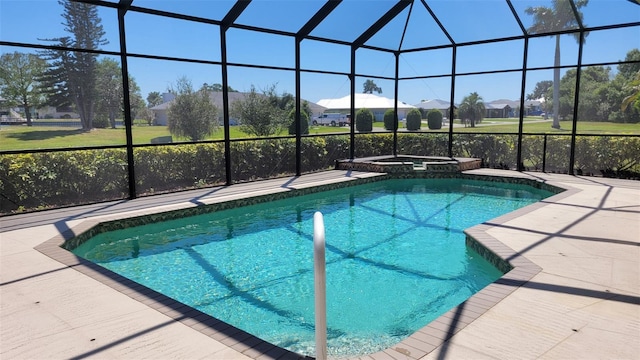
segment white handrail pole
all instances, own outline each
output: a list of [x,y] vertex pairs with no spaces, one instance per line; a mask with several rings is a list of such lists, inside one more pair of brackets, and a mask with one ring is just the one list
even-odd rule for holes
[[327,334],[326,311],[326,292],[325,253],[325,228],[322,213],[316,212],[314,215],[314,234],[313,238],[314,246],[314,277],[315,299],[315,327],[316,349],[316,360],[327,360]]

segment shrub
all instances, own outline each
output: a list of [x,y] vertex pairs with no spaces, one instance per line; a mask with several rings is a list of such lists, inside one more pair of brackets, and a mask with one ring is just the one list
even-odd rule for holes
[[[350,154],[350,137],[346,135],[336,135],[332,136],[324,137],[326,142],[326,155],[325,164],[328,164],[334,165],[334,161],[337,159],[345,159],[349,158]],[[324,164],[320,164],[318,169],[322,168]]]
[[360,108],[356,114],[356,130],[360,132],[371,132],[373,127],[373,122],[374,118],[373,114],[370,109],[364,108]]
[[224,147],[221,142],[204,144],[186,144],[163,146],[141,147],[134,149],[134,159],[136,179],[136,190],[138,194],[149,194],[167,192],[176,190],[200,187],[224,182]]
[[448,133],[409,133],[403,132],[398,134],[398,148],[397,152],[400,154],[408,154],[422,156],[448,156]]
[[414,108],[410,110],[407,114],[406,122],[407,130],[413,131],[418,130],[420,130],[421,126],[421,114],[419,110]]
[[438,130],[442,128],[442,119],[443,117],[441,112],[437,109],[432,109],[427,113],[428,127],[429,129],[434,130]]
[[[301,110],[300,117],[300,126],[301,134],[309,134],[309,117],[307,113]],[[288,117],[290,124],[288,130],[289,135],[295,135],[296,133],[295,112],[295,108],[289,112]]]
[[354,145],[355,149],[355,158],[386,155],[393,153],[393,134],[389,133],[374,133],[372,134],[360,135],[356,136]]
[[95,117],[93,121],[93,127],[96,128],[104,129],[108,127],[109,127],[109,120],[107,116],[105,115],[99,115]]
[[470,157],[482,159],[484,167],[505,169],[504,168],[516,169],[516,150],[517,136],[511,135],[477,134],[461,134],[454,135],[453,150],[453,157]]
[[389,109],[385,112],[384,117],[384,128],[387,130],[396,130],[398,127],[398,123],[396,120],[395,112],[394,109]]
[[19,211],[42,209],[102,201],[123,198],[127,193],[128,184],[127,179],[126,152],[122,149],[101,149],[25,154],[8,154],[0,155],[0,171],[3,175],[0,180],[0,213],[4,214]]

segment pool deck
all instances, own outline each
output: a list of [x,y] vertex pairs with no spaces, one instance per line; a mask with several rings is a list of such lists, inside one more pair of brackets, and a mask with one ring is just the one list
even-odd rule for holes
[[[359,358],[367,359],[640,359],[640,182],[611,179],[485,169],[465,172],[480,175],[530,178],[569,189],[562,194],[470,229],[469,233],[483,242],[497,240],[509,248],[511,260],[523,262],[523,281],[511,281],[508,274],[486,294],[463,304],[399,344],[381,352]],[[61,359],[74,358],[143,359],[289,359],[298,357],[190,309],[177,306],[152,291],[107,275],[61,250],[57,255],[51,240],[67,238],[71,233],[98,221],[196,206],[222,200],[271,193],[377,175],[372,173],[329,171],[322,173],[136,199],[12,216],[0,218],[0,359]]]

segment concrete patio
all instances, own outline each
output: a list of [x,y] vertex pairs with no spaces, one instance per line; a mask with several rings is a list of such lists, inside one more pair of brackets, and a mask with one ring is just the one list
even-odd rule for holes
[[[445,315],[407,340],[385,351],[361,357],[369,359],[640,359],[640,182],[588,177],[480,169],[466,172],[481,175],[529,178],[566,188],[565,192],[520,211],[489,221],[470,230],[471,234],[498,240],[539,268],[523,286],[517,287],[505,279],[494,287],[505,294],[497,302],[482,306],[483,300],[459,306],[455,313]],[[42,244],[56,237],[65,237],[95,221],[196,206],[217,199],[230,199],[375,176],[371,173],[329,171],[323,173],[166,195],[0,218],[0,359],[65,359],[88,358],[121,359],[260,359],[297,358],[297,356],[186,308],[168,304],[162,297],[124,281],[118,281],[68,255],[64,263],[42,254]]]

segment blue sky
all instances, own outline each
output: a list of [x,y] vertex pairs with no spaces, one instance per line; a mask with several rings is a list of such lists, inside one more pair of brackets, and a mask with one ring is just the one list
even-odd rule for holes
[[[220,61],[220,32],[217,26],[190,22],[131,12],[126,15],[127,51],[136,53],[214,61]],[[520,35],[521,31],[505,2],[500,0],[433,0],[427,2],[457,43]],[[1,41],[44,44],[40,39],[66,35],[62,27],[61,7],[56,0],[0,0],[0,37]],[[293,68],[294,64],[294,38],[231,28],[227,34],[228,62]],[[221,69],[216,65],[132,58],[128,59],[130,72],[140,87],[144,98],[151,91],[164,92],[182,76],[189,78],[196,87],[204,83],[221,83]],[[393,5],[393,0],[346,0],[311,34],[320,37],[331,37],[346,41],[354,40]],[[316,0],[254,0],[240,17],[238,23],[296,32],[324,2]],[[488,71],[523,67],[523,40],[458,47],[456,69],[458,73]],[[629,50],[640,47],[640,27],[590,32],[584,48],[583,65],[621,61]],[[457,77],[455,102],[475,90],[487,101],[505,98],[515,100],[520,96],[521,72]],[[302,68],[339,72],[350,72],[350,47],[310,40],[304,40],[301,45]],[[285,71],[229,67],[229,85],[241,91],[249,90],[252,85],[260,90],[276,83],[278,91],[295,93],[294,72]],[[621,23],[640,22],[640,6],[624,0],[591,0],[583,10],[585,23],[590,27]],[[411,10],[402,49],[449,44],[447,39],[418,0]],[[450,74],[452,50],[448,48],[426,52],[406,53],[400,56],[400,77],[406,77]],[[228,0],[134,0],[134,5],[198,16],[220,19],[234,3]],[[349,94],[350,84],[346,75],[302,74],[302,98],[315,102],[324,98],[338,98]],[[401,81],[399,87],[399,100],[412,104],[428,99],[438,98],[448,100],[450,96],[450,76],[436,78]],[[394,77],[395,61],[392,54],[364,49],[356,51],[356,73]],[[409,12],[409,7],[368,41],[367,45],[397,48]],[[549,37],[530,39],[528,67],[553,66],[554,39]],[[119,51],[116,11],[105,8],[99,11],[109,44],[102,48],[108,51]],[[577,64],[578,47],[574,37],[562,36],[562,65]],[[513,4],[525,27],[530,26],[532,19],[523,10],[530,6],[550,6],[550,1],[514,0]],[[530,93],[538,81],[552,79],[552,70],[527,72],[526,92]],[[382,96],[393,97],[394,81],[374,79],[383,90]],[[31,51],[30,49],[2,46],[0,52]],[[356,78],[356,92],[362,91],[362,84],[368,77]]]

